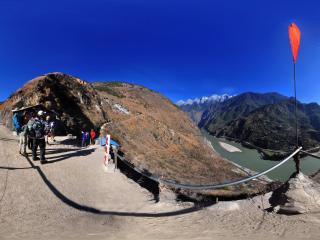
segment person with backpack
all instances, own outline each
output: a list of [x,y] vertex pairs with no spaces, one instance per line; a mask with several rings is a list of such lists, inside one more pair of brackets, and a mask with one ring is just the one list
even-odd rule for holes
[[81,147],[86,147],[86,132],[85,131],[81,131]]
[[95,143],[94,140],[95,142],[96,132],[92,129],[91,129],[90,134],[90,142],[93,146]]
[[45,154],[46,141],[45,140],[45,128],[44,113],[41,109],[38,113],[38,117],[35,118],[33,123],[32,124],[31,133],[32,131],[31,135],[30,135],[33,140],[32,155],[32,159],[35,160],[39,160],[39,158],[37,156],[37,152],[38,146],[40,149],[40,163],[42,164],[46,163]]
[[50,127],[49,132],[51,140],[54,142],[56,141],[55,138],[55,120],[52,120],[49,124]]
[[28,124],[27,124],[30,118],[30,114],[27,112],[24,114],[23,121],[21,129],[21,132],[19,134],[19,153],[24,156],[27,156],[26,147],[27,149],[28,139]]
[[33,111],[32,111],[28,114],[30,114],[30,118],[27,124],[27,134],[28,142],[27,146],[28,144],[28,149],[32,151],[33,145],[34,132],[32,130],[32,126],[35,120],[36,113]]
[[26,127],[25,127],[23,122],[24,118],[23,112],[17,108],[13,110],[12,109],[13,115],[12,120],[12,124],[14,128],[17,135],[18,137],[19,135],[19,154],[26,155],[26,149],[25,145],[26,141]]
[[85,145],[88,146],[89,146],[90,142],[90,135],[88,131],[86,131],[85,134]]
[[15,109],[11,111],[13,111],[12,123],[15,130],[18,136],[22,131],[22,121],[23,117],[21,112],[19,112],[19,109]]
[[49,119],[50,121],[50,116],[48,115],[45,119],[43,116],[44,121],[43,122],[45,125],[45,131],[44,129],[45,133],[45,140],[46,144],[49,144],[50,130]]

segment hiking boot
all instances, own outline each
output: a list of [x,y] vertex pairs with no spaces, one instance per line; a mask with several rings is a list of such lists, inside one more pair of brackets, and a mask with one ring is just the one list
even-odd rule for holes
[[43,159],[41,159],[40,162],[40,164],[43,164],[47,163],[47,160]]
[[38,158],[40,157],[37,157],[33,158],[33,161],[41,160]]

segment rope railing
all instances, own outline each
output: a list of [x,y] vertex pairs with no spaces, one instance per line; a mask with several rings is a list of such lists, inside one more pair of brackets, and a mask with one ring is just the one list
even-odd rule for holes
[[277,164],[270,168],[260,173],[250,176],[246,178],[234,181],[224,182],[220,183],[204,184],[203,185],[199,184],[198,185],[194,184],[188,184],[178,183],[171,180],[166,180],[153,175],[152,174],[140,169],[136,167],[132,164],[127,161],[124,157],[119,156],[120,160],[124,162],[127,165],[142,175],[160,184],[167,185],[176,188],[194,190],[206,190],[227,187],[244,183],[250,181],[268,173],[282,165],[288,161],[302,150],[302,147],[300,147],[297,149],[291,154],[286,158]]

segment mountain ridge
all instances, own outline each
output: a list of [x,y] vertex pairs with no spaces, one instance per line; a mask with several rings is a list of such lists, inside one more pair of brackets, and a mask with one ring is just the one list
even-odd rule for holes
[[[197,123],[200,128],[206,130],[211,134],[220,137],[225,137],[235,139],[239,141],[247,142],[260,148],[272,149],[276,150],[285,151],[295,146],[295,132],[294,99],[282,95],[274,92],[261,94],[261,93],[246,92],[238,95],[221,103],[209,105],[202,115],[201,120]],[[316,103],[312,103],[306,104],[298,102],[298,117],[300,140],[299,144],[306,148],[311,148],[320,144],[320,106]]]
[[[265,93],[263,94],[251,92],[246,92],[248,93],[243,93],[232,98],[220,104],[211,105],[204,114],[199,124],[200,127],[203,127],[209,124],[213,121],[219,122],[221,119],[223,125],[223,122],[228,122],[237,118],[245,116],[253,110],[263,106],[287,99],[288,98],[277,93]],[[215,117],[218,115],[219,118]]]

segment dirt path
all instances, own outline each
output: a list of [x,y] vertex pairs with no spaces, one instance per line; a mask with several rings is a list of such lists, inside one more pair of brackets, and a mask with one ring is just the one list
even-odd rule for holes
[[68,145],[57,144],[48,146],[47,158],[50,163],[43,165],[17,154],[17,142],[7,129],[0,125],[0,239],[214,239],[320,239],[320,214],[293,216],[278,215],[273,213],[266,213],[260,209],[269,206],[265,198],[260,197],[250,200],[231,202],[224,202],[202,209],[195,208],[190,204],[179,204],[171,202],[162,201],[155,203],[151,194],[120,173],[107,173],[102,170],[102,151],[97,147],[82,149]]

